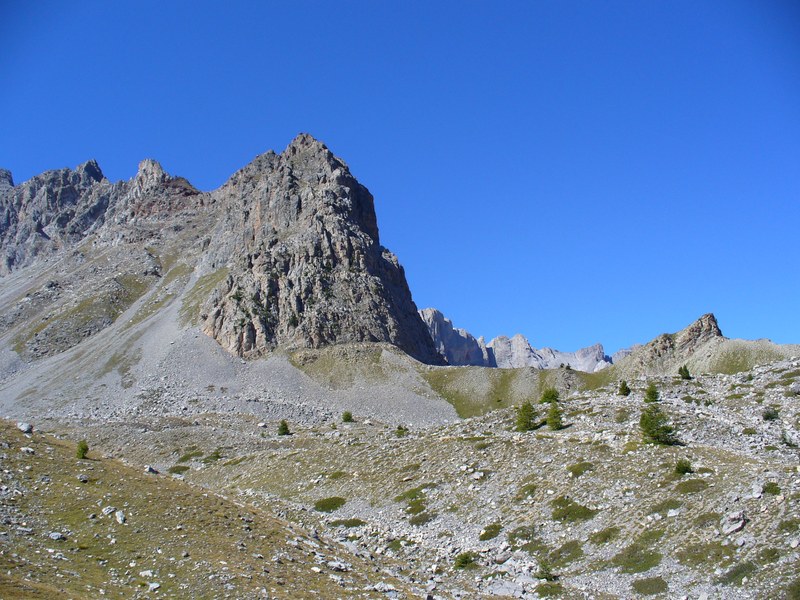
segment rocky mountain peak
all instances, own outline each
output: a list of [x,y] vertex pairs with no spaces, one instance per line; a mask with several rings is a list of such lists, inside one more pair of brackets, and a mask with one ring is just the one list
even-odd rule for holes
[[6,189],[15,187],[14,184],[12,174],[9,170],[4,169],[0,169],[0,190]]
[[101,169],[96,161],[92,159],[76,167],[75,171],[81,178],[84,183],[91,185],[91,183],[101,182],[105,177]]
[[138,182],[141,187],[145,188],[154,187],[165,182],[169,179],[169,175],[165,172],[160,163],[153,159],[144,159],[139,164],[137,173],[134,178],[134,182]]

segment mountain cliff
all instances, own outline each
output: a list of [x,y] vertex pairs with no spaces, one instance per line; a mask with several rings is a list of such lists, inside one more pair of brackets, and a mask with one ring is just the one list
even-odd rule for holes
[[[131,181],[111,183],[94,160],[73,169],[51,170],[14,187],[10,171],[0,171],[0,275],[4,276],[57,255],[62,273],[72,272],[68,281],[57,281],[26,304],[13,306],[15,323],[25,316],[44,319],[47,336],[36,326],[32,336],[18,330],[14,347],[29,358],[56,353],[109,326],[131,305],[157,288],[170,267],[181,266],[172,276],[189,272],[201,285],[188,292],[192,299],[183,315],[230,352],[252,359],[278,348],[312,348],[354,342],[389,342],[422,362],[443,363],[419,316],[397,257],[381,246],[372,194],[352,176],[346,164],[310,135],[300,134],[280,155],[271,151],[257,157],[214,192],[199,192],[185,179],[167,174],[155,160],[143,160]],[[60,295],[62,304],[48,307],[45,299]]]

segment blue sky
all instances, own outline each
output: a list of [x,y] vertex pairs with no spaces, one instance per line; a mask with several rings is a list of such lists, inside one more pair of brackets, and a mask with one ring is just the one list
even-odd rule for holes
[[129,179],[143,157],[157,158],[169,172],[186,177],[201,189],[212,189],[262,151],[282,149],[303,130],[324,141],[374,194],[383,244],[400,256],[418,307],[434,306],[476,335],[525,334],[534,345],[570,350],[600,341],[611,351],[681,328],[705,312],[714,312],[727,336],[800,343],[800,245],[800,6],[792,1],[660,2],[201,2],[5,2],[0,3],[0,68],[4,81],[0,102],[0,166],[11,169],[18,183],[38,173],[96,158],[109,179]]

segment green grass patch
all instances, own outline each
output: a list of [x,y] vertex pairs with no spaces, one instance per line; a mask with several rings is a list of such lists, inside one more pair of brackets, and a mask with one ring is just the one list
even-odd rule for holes
[[597,514],[598,510],[593,510],[581,505],[566,497],[560,496],[551,502],[551,506],[553,507],[552,518],[559,521],[566,522],[577,522],[591,519]]
[[529,483],[522,486],[514,497],[517,502],[529,499],[533,497],[538,487],[533,483]]
[[546,582],[538,585],[535,589],[538,596],[543,597],[560,597],[564,595],[565,591],[562,585],[557,582]]
[[757,566],[752,561],[745,561],[736,565],[721,576],[718,580],[719,583],[726,585],[742,585],[743,579],[750,576],[757,570]]
[[346,503],[346,499],[338,496],[319,499],[314,505],[314,509],[319,512],[324,512],[328,513],[336,511]]
[[701,479],[691,479],[678,483],[675,488],[678,493],[687,494],[698,493],[708,488],[708,483]]
[[611,560],[611,564],[619,568],[621,572],[631,574],[644,572],[649,570],[660,564],[662,558],[661,554],[643,545],[637,543],[633,543],[614,556]]
[[483,528],[479,535],[479,541],[487,541],[496,538],[499,534],[502,529],[501,523],[495,522]]
[[706,512],[701,514],[695,518],[694,523],[699,527],[704,527],[715,526],[719,523],[721,518],[721,514],[716,512]]
[[190,451],[181,456],[177,461],[179,463],[188,462],[194,459],[194,458],[198,458],[203,456],[203,451]]
[[409,519],[409,524],[413,526],[420,526],[427,523],[436,517],[435,513],[424,512],[420,512],[412,515]]
[[573,478],[579,477],[589,471],[594,470],[594,465],[590,462],[583,461],[569,466],[568,465],[567,470]]
[[548,556],[548,560],[553,566],[562,567],[583,557],[584,553],[580,541],[576,540],[572,540],[563,544],[558,548],[552,551]]
[[666,514],[668,511],[677,509],[682,506],[682,502],[676,499],[669,498],[651,507],[649,512],[651,513]]
[[591,542],[597,545],[602,545],[610,542],[617,538],[621,531],[619,527],[615,526],[611,526],[602,530],[592,533],[589,538]]
[[475,563],[478,556],[473,552],[465,552],[456,556],[454,562],[454,568],[460,570],[475,568],[476,567]]
[[636,580],[632,583],[633,590],[641,595],[654,595],[666,593],[668,590],[668,585],[664,579],[660,577],[655,577]]
[[718,541],[709,541],[711,542],[698,543],[692,544],[676,553],[677,560],[687,566],[694,568],[703,568],[707,565],[714,566],[723,566],[730,563],[734,555],[734,550],[729,546],[724,546]]
[[167,469],[168,473],[173,474],[182,474],[190,470],[190,467],[186,465],[174,465]]
[[335,527],[352,528],[361,526],[366,525],[366,522],[360,519],[356,518],[347,519],[335,520],[330,523],[331,527]]

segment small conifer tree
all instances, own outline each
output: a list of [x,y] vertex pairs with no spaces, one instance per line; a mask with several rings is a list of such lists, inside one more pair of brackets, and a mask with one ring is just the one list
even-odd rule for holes
[[644,401],[650,403],[657,402],[659,399],[659,393],[655,383],[651,382],[646,389]]
[[687,366],[684,364],[679,368],[678,373],[680,376],[682,380],[691,380],[692,378]]
[[555,402],[551,402],[547,417],[547,424],[550,429],[556,431],[564,428],[562,412],[558,402]]
[[631,391],[626,381],[627,380],[622,380],[620,383],[618,394],[621,396],[625,396],[626,397],[630,395]]
[[278,431],[278,435],[284,436],[286,435],[290,435],[290,430],[288,424],[286,420],[281,420],[279,424]]
[[677,444],[677,440],[674,434],[675,432],[674,428],[669,424],[666,416],[661,410],[657,404],[651,404],[644,409],[640,418],[639,425],[645,442],[663,445],[673,445]]
[[349,411],[344,411],[342,417],[342,422],[347,423],[351,423],[354,421],[352,413]]
[[76,456],[79,459],[85,459],[88,453],[89,448],[88,444],[86,440],[80,440],[77,445]]
[[532,404],[528,401],[526,401],[518,407],[516,418],[516,431],[523,432],[532,431],[535,427],[535,422],[536,414]]
[[554,388],[546,388],[543,392],[539,403],[545,404],[553,402],[557,402],[559,399],[559,392]]

